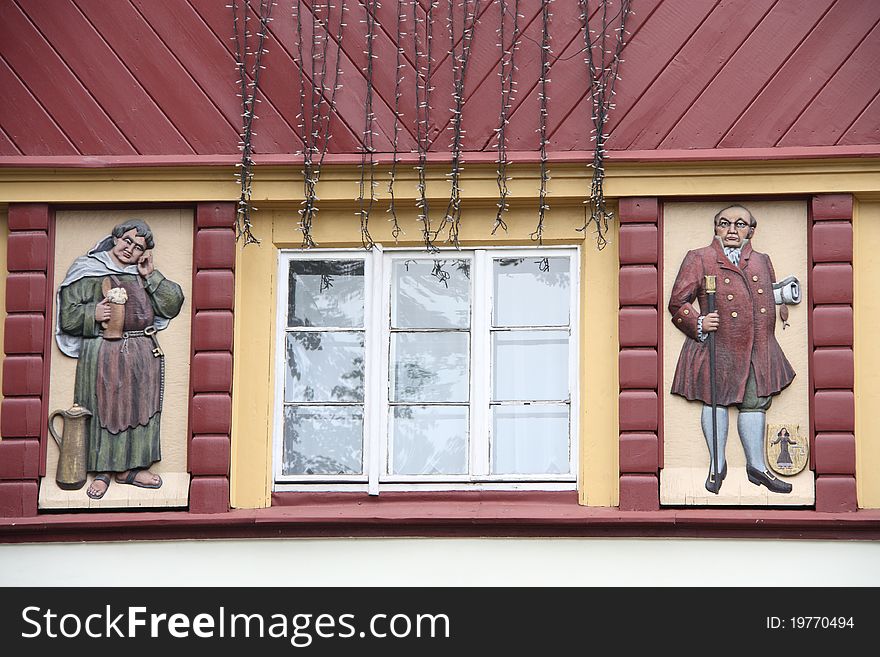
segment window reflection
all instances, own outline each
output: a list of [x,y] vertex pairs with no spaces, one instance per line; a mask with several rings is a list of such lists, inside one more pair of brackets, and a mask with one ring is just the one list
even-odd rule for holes
[[498,327],[525,326],[566,326],[569,322],[570,290],[570,259],[566,257],[546,257],[542,258],[497,258],[493,260],[494,308],[493,325]]
[[491,449],[492,474],[563,474],[569,472],[569,418],[568,407],[564,405],[513,405],[509,406],[494,406],[492,410],[493,424],[493,438]]
[[468,412],[466,407],[440,406],[400,406],[394,408],[389,427],[389,435],[392,444],[390,470],[392,474],[416,475],[463,474],[467,472],[467,438]]
[[360,327],[364,325],[364,260],[293,260],[289,264],[288,327]]
[[467,328],[469,324],[470,294],[470,262],[465,260],[406,259],[394,261],[392,287],[392,328]]
[[466,402],[468,398],[468,334],[459,332],[449,333],[397,333],[392,336],[392,379],[390,387],[391,400],[397,402]]
[[568,400],[568,348],[569,336],[567,331],[546,330],[540,331],[518,330],[514,331],[498,331],[493,333],[493,400]]
[[359,332],[292,332],[287,335],[287,361],[285,391],[285,402],[338,401],[364,401],[364,335]]
[[282,475],[341,475],[362,474],[363,438],[363,412],[360,406],[286,406],[284,414],[284,441]]

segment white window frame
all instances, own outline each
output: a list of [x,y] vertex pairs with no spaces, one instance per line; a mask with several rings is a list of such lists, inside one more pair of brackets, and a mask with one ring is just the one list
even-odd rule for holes
[[[580,326],[580,247],[484,247],[464,249],[441,249],[439,254],[404,247],[384,248],[377,245],[371,252],[355,249],[280,250],[278,255],[276,328],[275,393],[272,469],[274,491],[360,491],[375,495],[382,491],[525,490],[576,490],[580,477],[579,459],[580,373],[579,344]],[[469,475],[383,475],[383,464],[387,463],[391,334],[390,319],[392,261],[405,258],[422,260],[445,256],[451,259],[471,259],[471,271],[468,424]],[[364,313],[365,373],[363,453],[364,475],[282,475],[284,398],[289,263],[293,260],[364,260]],[[569,392],[569,472],[562,475],[491,475],[489,457],[491,434],[492,333],[509,329],[491,328],[494,300],[492,258],[500,258],[568,257],[570,265],[569,348],[568,388]],[[559,331],[560,327],[530,327],[521,328]],[[558,399],[535,404],[561,403]]]

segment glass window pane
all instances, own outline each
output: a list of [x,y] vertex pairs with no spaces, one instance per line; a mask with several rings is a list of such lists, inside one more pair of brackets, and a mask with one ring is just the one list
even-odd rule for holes
[[284,475],[320,475],[363,474],[363,407],[329,406],[286,406],[284,410],[284,438],[282,471]]
[[397,333],[392,335],[390,397],[392,401],[437,402],[468,402],[468,333]]
[[293,332],[287,334],[286,347],[287,362],[284,399],[288,402],[303,401],[364,401],[364,334],[360,332]]
[[570,290],[570,259],[566,257],[529,257],[525,258],[499,258],[493,260],[494,308],[493,314],[494,326],[567,326],[569,322]]
[[568,384],[568,352],[569,336],[567,331],[517,331],[493,332],[493,400],[500,401],[525,400],[565,400],[569,399]]
[[389,434],[392,446],[391,474],[423,475],[442,474],[467,474],[467,448],[468,412],[466,407],[434,406],[403,406],[394,408],[390,421]]
[[491,474],[564,474],[570,472],[569,457],[569,414],[567,405],[524,405],[520,406],[492,406],[493,438],[491,448]]
[[469,324],[470,264],[468,260],[407,259],[394,261],[393,268],[391,321],[394,328],[467,328]]
[[288,326],[327,327],[362,327],[364,323],[364,260],[291,260],[289,267]]

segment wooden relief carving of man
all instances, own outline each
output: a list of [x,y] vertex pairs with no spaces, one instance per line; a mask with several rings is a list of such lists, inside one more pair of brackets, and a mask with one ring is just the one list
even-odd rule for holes
[[148,468],[161,459],[160,440],[160,420],[164,380],[164,357],[155,334],[180,312],[184,299],[181,287],[163,276],[153,265],[154,236],[150,228],[143,220],[133,219],[118,225],[90,251],[74,261],[57,291],[58,319],[55,340],[63,353],[78,359],[73,401],[91,411],[88,433],[88,471],[97,473],[86,494],[93,499],[101,499],[109,488],[113,472],[116,482],[144,488],[160,488],[163,480]]
[[[714,238],[709,246],[689,251],[685,256],[673,286],[668,306],[674,326],[687,335],[676,367],[671,392],[692,401],[702,401],[701,427],[708,446],[711,464],[705,488],[717,495],[727,474],[725,451],[728,431],[728,407],[735,406],[739,409],[737,428],[747,461],[746,472],[749,481],[777,493],[791,493],[792,485],[773,476],[766,464],[764,454],[765,415],[774,397],[792,382],[795,373],[775,337],[776,304],[787,302],[774,287],[775,273],[769,255],[754,251],[750,243],[758,223],[746,207],[733,205],[721,210],[714,218]],[[706,276],[715,276],[715,312],[709,312]],[[714,335],[715,368],[710,367],[710,335]],[[781,306],[783,321],[787,316],[787,307]]]

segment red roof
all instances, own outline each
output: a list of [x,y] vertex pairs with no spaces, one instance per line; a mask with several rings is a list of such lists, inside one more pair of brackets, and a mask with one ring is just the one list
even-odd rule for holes
[[[878,145],[880,137],[880,2],[865,0],[635,0],[610,125],[609,149],[622,151]],[[7,0],[0,4],[0,78],[5,102],[0,105],[0,156],[171,156],[236,154],[241,110],[237,93],[231,10],[217,0]],[[551,151],[590,151],[591,122],[582,28],[575,0],[556,0],[552,5],[548,130]],[[292,154],[302,149],[297,127],[300,76],[294,65],[296,30],[290,9],[295,0],[278,0],[268,41],[255,141],[257,154]],[[498,28],[500,3],[483,0],[465,85],[464,151],[493,151],[500,95]],[[343,44],[342,82],[330,151],[358,154],[366,101],[364,4],[348,0],[350,8]],[[508,129],[510,153],[537,151],[540,0],[521,0],[523,38],[517,54],[517,89]],[[374,76],[375,147],[382,153],[392,150],[397,0],[383,0],[379,15]],[[434,12],[434,68],[431,122],[432,152],[449,151],[452,75],[446,19],[447,2],[440,2]],[[403,70],[401,152],[415,150],[415,84],[411,30],[404,40],[407,64]],[[420,0],[422,17],[428,0]]]

